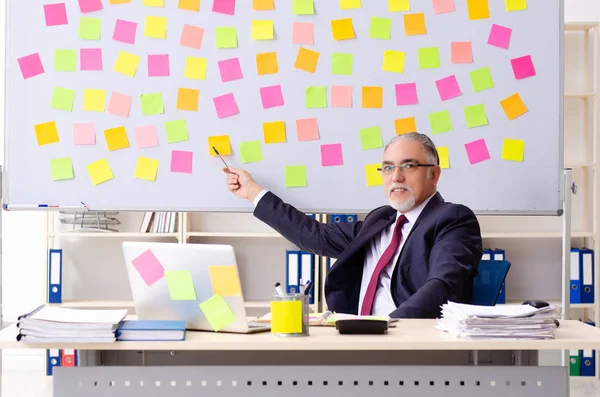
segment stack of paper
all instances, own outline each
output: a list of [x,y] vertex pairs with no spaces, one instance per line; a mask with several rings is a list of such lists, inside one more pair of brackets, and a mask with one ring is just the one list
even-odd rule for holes
[[127,314],[127,309],[111,310],[96,310],[74,309],[42,305],[30,313],[19,317],[17,325],[19,332],[17,340],[26,343],[72,342],[76,343],[95,342],[112,342],[116,340],[115,332]]
[[442,306],[442,315],[437,324],[437,328],[454,336],[469,339],[550,339],[554,338],[554,331],[559,314],[554,305],[538,309],[528,305],[477,306],[450,302]]

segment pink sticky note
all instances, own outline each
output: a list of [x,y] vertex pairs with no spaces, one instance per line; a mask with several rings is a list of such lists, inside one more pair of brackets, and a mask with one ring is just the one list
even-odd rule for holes
[[300,119],[296,121],[297,133],[298,141],[302,141],[317,140],[320,138],[318,129],[317,118],[310,118],[308,119]]
[[265,109],[284,105],[284,101],[281,86],[277,85],[273,86],[264,87],[260,88],[260,91],[263,107]]
[[108,111],[113,114],[118,116],[125,117],[129,117],[129,114],[132,102],[132,97],[121,93],[113,92],[108,106]]
[[314,44],[314,26],[312,23],[300,22],[295,22],[293,25],[293,44],[310,45]]
[[512,29],[499,25],[493,24],[490,30],[487,44],[505,49],[509,49],[510,40],[512,32]]
[[445,13],[454,12],[455,10],[454,0],[433,0],[433,6],[435,15],[436,14],[440,14]]
[[455,76],[453,75],[436,81],[436,85],[438,90],[439,95],[442,101],[445,101],[462,95],[461,91]]
[[79,4],[80,10],[83,13],[87,13],[95,11],[100,10],[103,8],[101,0],[78,0]]
[[95,128],[94,124],[88,123],[73,123],[73,143],[76,145],[96,145],[95,132]]
[[488,149],[484,139],[478,139],[480,140],[473,141],[464,145],[470,162],[471,164],[475,164],[490,159],[490,157]]
[[55,3],[53,4],[48,4],[44,5],[44,9],[45,19],[46,26],[52,26],[63,25],[68,24],[68,22],[65,3]]
[[213,0],[213,4],[212,11],[215,12],[231,15],[234,15],[235,11],[235,0]]
[[333,107],[352,108],[352,86],[337,86],[333,85],[331,89],[331,106]]
[[196,49],[200,49],[202,44],[204,29],[193,25],[185,24],[182,30],[180,41],[181,45]]
[[168,54],[156,54],[154,55],[148,55],[148,76],[153,77],[157,77],[168,76],[170,75],[169,56]]
[[23,78],[27,79],[44,73],[44,69],[38,52],[30,55],[19,58],[18,61],[22,74]]
[[230,82],[228,81],[238,80],[243,78],[243,76],[239,60],[238,58],[230,58],[232,59],[223,60],[218,62],[222,82]]
[[472,42],[451,42],[451,53],[452,63],[473,63],[472,50]]
[[397,105],[411,105],[418,104],[418,98],[417,94],[416,83],[403,83],[401,84],[396,84],[395,88],[396,92],[396,101]]
[[236,103],[233,93],[228,94],[213,98],[214,105],[219,119],[235,115],[239,113],[239,110]]
[[150,249],[149,249],[134,259],[132,263],[139,273],[142,278],[148,286],[150,286],[159,280],[164,276],[164,268],[156,257]]
[[102,48],[82,48],[80,51],[80,69],[90,71],[101,70],[103,69],[102,54]]
[[192,173],[193,152],[189,151],[183,151],[173,150],[171,158],[171,172],[186,173]]
[[531,56],[527,56],[511,59],[511,62],[515,78],[518,79],[523,79],[529,77],[535,76],[536,74],[535,68],[532,61]]
[[115,25],[113,36],[113,40],[114,40],[130,44],[134,44],[136,35],[137,27],[137,23],[125,20],[117,19]]
[[326,144],[321,146],[321,154],[322,166],[328,166],[343,165],[342,147],[341,144]]
[[135,135],[137,148],[146,148],[159,146],[158,145],[157,129],[156,126],[144,126],[135,128]]

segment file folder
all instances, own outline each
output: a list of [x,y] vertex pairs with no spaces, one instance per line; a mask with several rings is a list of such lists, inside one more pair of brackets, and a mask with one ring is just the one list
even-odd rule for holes
[[580,251],[580,258],[581,268],[580,272],[581,278],[581,303],[594,303],[594,254],[593,250],[585,248],[581,248]]
[[48,268],[49,279],[48,292],[48,303],[62,303],[62,249],[49,249]]
[[299,293],[300,265],[300,251],[292,250],[286,250],[286,276],[287,280],[286,285],[286,289],[287,293]]
[[50,350],[46,350],[46,375],[48,376],[52,376],[53,372],[53,368],[61,365],[61,353],[59,349],[48,349]]
[[488,249],[484,249],[483,252],[481,260],[492,260],[492,258],[493,250]]
[[[496,261],[504,261],[505,259],[505,250],[498,249],[494,249],[492,252],[492,259]],[[496,303],[499,304],[504,304],[506,303],[505,282],[505,280],[502,284]]]
[[569,375],[572,376],[580,376],[581,374],[581,362],[580,351],[578,350],[570,350],[569,361]]
[[583,350],[581,360],[581,376],[595,376],[595,350]]
[[349,223],[358,221],[357,220],[357,215],[355,214],[332,214],[331,217],[331,223],[347,222]]
[[571,248],[570,259],[570,304],[581,304],[581,287],[580,270],[581,266],[580,253],[580,249],[576,248]]
[[[304,251],[300,251],[301,259],[301,269],[300,276],[305,284],[310,280],[314,285],[315,280],[314,267],[315,257],[312,253]],[[309,304],[314,304],[314,293],[315,289],[313,284],[313,288],[309,292]]]
[[65,349],[61,350],[61,366],[66,367],[73,367],[77,366],[77,351],[73,349]]

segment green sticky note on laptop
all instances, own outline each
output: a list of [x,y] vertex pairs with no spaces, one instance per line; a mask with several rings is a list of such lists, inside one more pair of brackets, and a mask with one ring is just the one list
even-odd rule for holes
[[197,297],[190,270],[168,270],[164,272],[169,292],[172,300],[196,300]]
[[215,332],[217,332],[237,320],[235,315],[224,298],[220,295],[213,295],[213,296],[199,305],[200,308]]

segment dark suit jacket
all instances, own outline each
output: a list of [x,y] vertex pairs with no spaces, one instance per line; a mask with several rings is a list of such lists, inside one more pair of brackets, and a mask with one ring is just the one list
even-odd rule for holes
[[[392,295],[397,309],[389,314],[393,318],[438,318],[441,312],[440,306],[449,300],[464,303],[471,303],[473,281],[483,253],[479,223],[473,212],[465,206],[444,201],[440,194],[436,193],[427,204],[411,229],[395,267],[391,281]],[[357,314],[365,255],[373,239],[380,238],[381,232],[396,220],[397,211],[389,206],[382,206],[369,213],[363,222],[326,224],[316,221],[283,201],[269,191],[261,198],[254,211],[254,216],[266,223],[299,248],[316,254],[337,259],[327,275],[325,283],[325,298],[329,309],[336,312]]]

